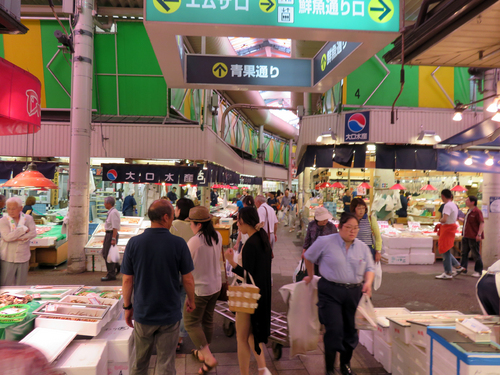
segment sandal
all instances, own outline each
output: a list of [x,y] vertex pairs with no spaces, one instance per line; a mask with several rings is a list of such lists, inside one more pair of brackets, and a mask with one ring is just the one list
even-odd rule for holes
[[195,357],[198,362],[205,363],[203,362],[205,361],[200,359],[200,354],[199,350],[197,350],[193,349],[192,351],[191,349],[191,354]]
[[177,345],[176,351],[179,352],[181,349],[183,345],[183,342],[181,341],[179,341]]
[[[200,369],[201,373],[199,371],[198,374],[201,375],[205,375],[212,370],[217,367],[218,363],[212,366],[209,366],[205,361]],[[206,367],[206,371],[205,369]]]

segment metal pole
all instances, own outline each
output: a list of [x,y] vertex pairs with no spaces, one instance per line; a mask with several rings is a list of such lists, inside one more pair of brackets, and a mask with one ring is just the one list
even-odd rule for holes
[[261,153],[260,158],[261,156],[262,170],[262,192],[263,192],[265,176],[265,159],[264,140],[264,125],[259,126],[259,148]]
[[70,191],[69,208],[68,251],[68,273],[81,273],[86,271],[86,259],[84,247],[88,239],[89,207],[89,182],[91,127],[92,95],[92,89],[93,67],[92,63],[93,53],[93,21],[92,12],[94,8],[93,0],[82,0],[78,4],[79,17],[74,33],[74,48],[71,105],[71,145],[69,187]]
[[292,170],[293,172],[292,159],[293,141],[291,138],[289,141],[289,150],[288,161],[289,165],[288,174],[288,187],[290,190],[291,193],[292,189]]

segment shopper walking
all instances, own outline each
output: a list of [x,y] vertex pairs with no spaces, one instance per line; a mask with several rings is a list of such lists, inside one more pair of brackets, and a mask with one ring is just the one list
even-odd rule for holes
[[371,288],[374,278],[374,266],[373,257],[368,246],[356,238],[359,228],[359,221],[353,213],[342,213],[339,225],[339,233],[318,238],[312,246],[305,253],[306,264],[308,275],[304,280],[307,284],[311,281],[314,274],[314,264],[318,264],[322,277],[318,283],[318,309],[320,322],[325,325],[324,341],[326,370],[328,375],[334,375],[334,365],[337,352],[340,352],[340,370],[342,375],[353,374],[350,363],[354,350],[358,343],[358,335],[355,326],[355,313],[363,292],[371,297]]
[[277,240],[276,231],[277,233],[278,220],[275,211],[266,201],[265,197],[261,195],[258,195],[255,200],[255,202],[262,227],[266,232],[272,249],[274,249],[274,245]]
[[36,236],[36,227],[33,218],[26,214],[22,213],[23,205],[20,197],[13,197],[6,200],[7,214],[0,219],[0,234],[1,238],[0,247],[1,271],[1,286],[23,285],[27,285],[27,277],[29,269],[29,261],[31,256],[30,247],[30,240]]
[[[443,256],[444,273],[435,277],[438,279],[447,280],[452,279],[454,275],[457,275],[465,270],[455,258],[451,252],[453,248],[455,239],[455,234],[458,227],[456,223],[458,216],[458,207],[453,201],[453,197],[452,193],[448,188],[441,191],[441,198],[444,204],[443,210],[443,214],[437,227],[439,238],[438,243],[439,251]],[[452,272],[452,268],[455,268],[455,273]]]
[[289,189],[286,189],[284,195],[281,199],[280,206],[281,206],[281,210],[283,213],[285,223],[284,226],[286,227],[290,225],[290,207],[291,199],[289,191]]
[[[237,224],[240,231],[249,236],[242,251],[242,265],[238,265],[234,259],[234,250],[230,248],[225,254],[226,258],[233,268],[233,272],[241,277],[245,277],[245,271],[253,277],[256,285],[260,290],[261,297],[258,302],[258,307],[252,315],[246,313],[236,312],[236,318],[237,348],[240,371],[240,375],[249,375],[250,359],[252,352],[256,360],[259,375],[271,375],[266,366],[264,351],[270,334],[271,314],[271,268],[272,252],[267,233],[261,228],[259,215],[255,209],[250,207],[246,207],[240,210]],[[250,279],[247,275],[245,282],[250,283]]]
[[120,271],[120,267],[119,263],[109,263],[107,259],[111,246],[116,246],[119,238],[118,232],[120,229],[120,214],[115,207],[115,198],[111,196],[107,196],[104,200],[104,204],[108,212],[106,220],[104,224],[105,230],[105,236],[102,251],[102,255],[106,263],[107,271],[107,275],[101,278],[101,281],[109,281],[116,280],[116,276]]
[[127,197],[126,196],[123,203],[122,212],[124,216],[135,216],[134,214],[136,209],[137,203],[134,197],[135,192],[132,189]]
[[[248,234],[244,234],[240,231],[238,231],[238,235],[237,240],[234,247],[233,246],[233,250],[239,254],[240,254],[242,249],[248,238]],[[243,206],[246,207],[250,207],[255,208],[255,202],[252,196],[248,195],[243,198]],[[241,260],[241,254],[238,259]],[[237,263],[241,265],[241,262],[237,262]]]
[[183,313],[185,326],[191,340],[197,349],[191,352],[203,365],[198,373],[205,374],[217,366],[217,361],[211,352],[209,347],[212,341],[214,326],[213,322],[215,306],[221,290],[221,269],[222,245],[222,237],[214,228],[209,211],[206,207],[201,206],[190,209],[189,218],[194,236],[189,240],[188,245],[193,260],[194,268],[193,274],[195,285],[195,310],[190,313],[185,308]]
[[268,195],[267,203],[277,214],[278,209],[278,205],[279,203],[275,193],[273,192],[269,192]]
[[467,198],[465,203],[468,209],[468,211],[464,219],[459,219],[463,224],[461,255],[461,265],[464,269],[463,273],[467,274],[469,252],[472,252],[472,257],[475,262],[474,273],[470,276],[480,278],[483,270],[483,264],[479,250],[480,244],[484,236],[484,219],[481,211],[477,207],[478,198],[472,195]]
[[[191,229],[191,224],[188,220],[190,209],[194,207],[194,202],[187,198],[181,198],[177,200],[174,211],[175,219],[170,230],[172,234],[173,234],[184,239],[187,243],[194,235]],[[183,340],[188,336],[184,323],[184,317],[180,320],[179,339],[177,347],[177,351],[180,351],[183,344]],[[180,286],[180,292],[181,306],[185,305],[186,294],[181,281]],[[179,279],[182,280],[181,274]]]
[[380,232],[376,218],[368,216],[368,208],[365,201],[361,198],[353,198],[350,206],[351,212],[355,214],[359,222],[359,230],[357,238],[366,244],[370,248],[375,262],[379,262],[381,260],[382,240]]
[[[172,235],[169,230],[174,218],[174,211],[170,202],[161,199],[153,202],[148,211],[148,215],[151,222],[151,228],[146,229],[144,233],[130,239],[126,247],[122,266],[123,278],[122,290],[126,324],[134,329],[135,354],[136,358],[132,366],[131,375],[147,375],[151,355],[155,341],[157,354],[156,367],[155,373],[160,374],[175,375],[175,356],[179,333],[179,322],[181,318],[181,313],[179,272],[182,276],[182,283],[187,293],[186,310],[189,314],[195,309],[194,292],[193,263],[187,244],[182,238]],[[132,291],[134,295],[134,300],[132,305]]]
[[290,224],[290,232],[294,231],[296,227],[296,223],[298,216],[298,207],[297,200],[295,196],[294,196],[292,197],[291,198],[291,202],[289,206],[288,213],[288,220]]
[[[315,210],[314,220],[309,223],[308,226],[304,242],[302,255],[303,257],[305,253],[317,239],[318,237],[323,236],[334,234],[338,232],[336,226],[331,222],[332,216],[326,208],[320,207]],[[320,276],[319,269],[317,265],[314,266],[315,275]]]

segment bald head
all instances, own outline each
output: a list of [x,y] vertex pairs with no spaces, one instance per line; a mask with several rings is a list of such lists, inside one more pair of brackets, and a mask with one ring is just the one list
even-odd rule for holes
[[172,204],[167,200],[159,199],[154,201],[151,205],[148,210],[148,216],[152,223],[161,224],[161,226],[165,226],[165,222],[170,222],[170,226],[173,220],[174,216],[174,210]]

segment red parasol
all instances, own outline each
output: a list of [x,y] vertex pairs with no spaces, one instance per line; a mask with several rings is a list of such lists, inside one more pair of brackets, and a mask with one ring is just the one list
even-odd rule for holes
[[433,186],[429,184],[428,184],[424,186],[419,190],[424,191],[435,191],[438,189]]
[[318,183],[320,184],[316,185],[315,189],[317,190],[321,189],[330,188],[331,186],[328,182],[324,182],[322,183]]
[[396,184],[389,188],[389,189],[394,190],[406,190],[406,188],[400,184],[398,183]]
[[358,188],[360,187],[362,188],[371,189],[371,187],[368,183],[364,182],[362,183],[359,185],[358,184]]
[[451,191],[458,192],[464,192],[468,190],[468,189],[460,185],[457,185],[451,189]]

